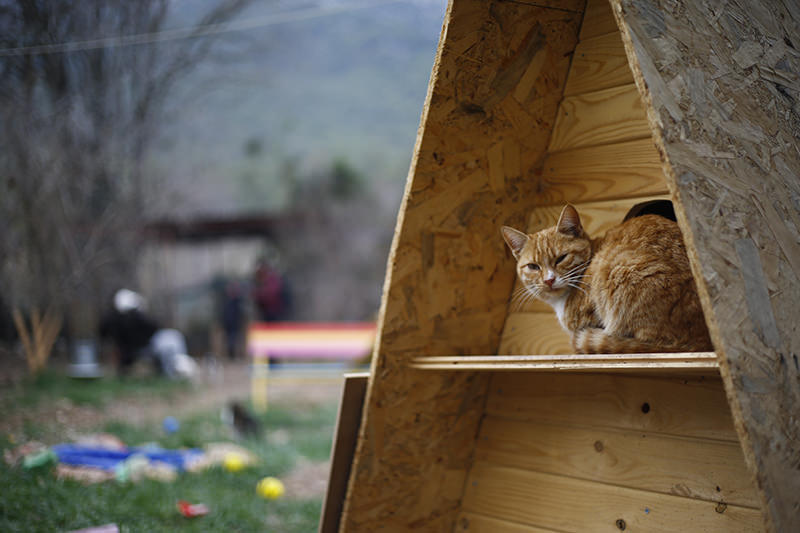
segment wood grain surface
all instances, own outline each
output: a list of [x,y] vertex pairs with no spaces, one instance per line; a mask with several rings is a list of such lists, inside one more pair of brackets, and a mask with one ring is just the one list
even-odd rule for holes
[[615,27],[612,32],[607,34],[580,41],[576,48],[565,91],[565,97],[630,84],[634,82],[620,34]]
[[650,138],[650,130],[636,85],[632,84],[565,97],[560,107],[555,129],[550,141],[549,151],[553,152],[573,148],[616,143],[635,139]]
[[459,515],[454,532],[485,533],[558,533],[553,530],[536,527],[468,512],[464,512]]
[[580,32],[579,39],[582,41],[595,37],[618,31],[617,23],[609,6],[608,0],[587,0],[585,8],[585,13]]
[[466,486],[463,506],[465,511],[565,532],[577,533],[626,530],[653,533],[673,533],[679,531],[701,531],[734,533],[762,531],[759,511],[730,504],[723,505],[688,498],[643,491],[607,484],[478,462],[473,469]]
[[[509,467],[533,470],[634,488],[715,502],[726,502],[758,509],[760,504],[738,443],[683,437],[676,437],[604,428],[592,428],[542,423],[534,424],[498,417],[489,417],[482,424],[475,460]],[[563,424],[571,422],[566,413]]]
[[648,432],[675,436],[692,437],[738,442],[722,385],[718,378],[667,378],[616,375],[513,373],[498,373],[493,376],[486,408],[487,413],[508,418],[558,424],[568,417],[572,424]]
[[511,313],[506,319],[498,352],[504,354],[514,355],[537,354],[566,354],[573,353],[570,337],[561,327],[554,312],[550,309],[549,311],[536,313]]
[[652,140],[647,137],[633,141],[567,150],[548,154],[542,171],[540,190],[537,200],[538,205],[562,205],[567,202],[574,203],[628,198],[664,194],[668,192],[658,152]]
[[690,352],[686,353],[600,354],[514,355],[427,356],[413,359],[410,364],[414,368],[423,370],[452,371],[460,372],[467,371],[496,372],[579,372],[634,373],[638,375],[656,374],[660,376],[671,376],[704,375],[718,377],[719,369],[715,352]]

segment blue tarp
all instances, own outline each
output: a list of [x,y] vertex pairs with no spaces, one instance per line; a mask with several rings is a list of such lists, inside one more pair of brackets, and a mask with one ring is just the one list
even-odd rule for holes
[[93,467],[113,472],[119,465],[132,456],[139,455],[146,457],[149,461],[166,463],[183,472],[188,461],[202,455],[203,451],[199,449],[172,450],[149,447],[135,447],[122,450],[114,450],[100,447],[68,444],[60,444],[52,447],[60,462],[68,465]]

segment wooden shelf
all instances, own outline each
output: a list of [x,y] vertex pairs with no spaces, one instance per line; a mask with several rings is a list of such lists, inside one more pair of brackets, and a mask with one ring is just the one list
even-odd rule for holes
[[410,367],[423,370],[452,371],[493,371],[578,372],[652,372],[657,373],[672,372],[717,373],[719,369],[715,352],[694,352],[690,353],[606,354],[535,355],[441,356],[417,358],[411,361]]

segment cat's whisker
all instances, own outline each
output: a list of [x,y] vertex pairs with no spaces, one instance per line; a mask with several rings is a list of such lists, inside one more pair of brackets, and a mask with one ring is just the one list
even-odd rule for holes
[[522,288],[515,290],[512,294],[511,299],[513,300],[522,297],[528,292],[526,288],[522,286]]
[[562,280],[567,283],[575,283],[584,285],[588,286],[589,284],[586,282],[582,280],[583,276],[573,277],[575,276],[571,277],[562,277]]
[[568,271],[563,275],[568,276],[587,266],[591,262],[589,261],[585,261],[575,266]]
[[527,303],[538,295],[540,291],[527,286],[523,286],[515,290],[512,295],[513,309],[517,311],[524,307]]
[[537,298],[541,292],[541,287],[536,286],[532,288],[529,286],[527,292],[523,298],[520,303],[520,308],[528,304],[533,300]]
[[568,286],[575,288],[583,292],[585,293],[583,294],[587,294],[586,290],[578,285],[572,284],[573,283],[568,283]]

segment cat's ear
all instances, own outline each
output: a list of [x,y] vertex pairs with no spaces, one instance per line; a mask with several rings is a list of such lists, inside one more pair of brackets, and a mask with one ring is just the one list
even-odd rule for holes
[[560,215],[557,225],[557,229],[560,233],[577,237],[581,236],[583,234],[583,230],[577,210],[572,205],[566,204]]
[[504,239],[511,251],[514,257],[518,259],[521,252],[528,240],[528,236],[524,233],[508,226],[503,226],[501,231]]

